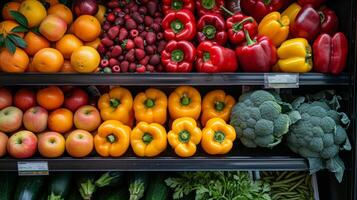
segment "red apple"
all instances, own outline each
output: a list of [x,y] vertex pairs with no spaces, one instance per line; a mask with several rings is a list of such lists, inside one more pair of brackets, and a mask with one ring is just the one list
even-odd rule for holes
[[23,112],[19,109],[15,107],[11,106],[5,108],[0,111],[0,131],[7,133],[12,132],[18,130],[21,126],[22,124]]
[[54,158],[59,157],[64,153],[65,149],[65,140],[61,133],[54,132],[44,132],[46,133],[41,133],[38,137],[38,149],[40,154],[45,157],[50,158]]
[[88,155],[92,152],[94,144],[93,143],[93,136],[88,132],[84,130],[75,130],[70,133],[66,139],[66,149],[67,153],[73,157],[84,157]]
[[13,157],[18,158],[28,158],[32,156],[36,153],[37,147],[37,138],[35,134],[29,131],[24,130],[16,133],[11,136],[8,141],[7,146],[7,150],[9,154]]
[[74,112],[80,107],[88,104],[88,94],[82,89],[78,88],[74,88],[74,89],[66,93],[66,97],[64,102],[64,106],[73,112]]
[[88,105],[86,105],[81,107],[75,112],[74,117],[74,123],[76,127],[76,128],[85,130],[90,132],[96,130],[100,124],[101,123],[101,119],[99,111],[94,106]]
[[35,92],[29,89],[23,88],[19,90],[18,90],[15,95],[14,98],[14,105],[23,111],[25,111],[32,107],[36,105],[36,97]]
[[33,132],[38,133],[43,131],[47,128],[48,114],[47,110],[39,106],[35,106],[27,110],[24,114],[23,119],[23,123],[26,129]]
[[0,87],[0,109],[3,109],[4,108],[12,105],[12,96],[10,90],[6,88],[2,87],[1,89]]
[[0,157],[4,156],[6,153],[6,147],[8,139],[8,137],[5,133],[1,132],[0,133]]

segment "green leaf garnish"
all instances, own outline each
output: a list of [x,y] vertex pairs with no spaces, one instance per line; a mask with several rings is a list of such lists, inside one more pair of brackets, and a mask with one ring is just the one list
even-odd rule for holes
[[28,21],[24,15],[17,11],[15,11],[11,10],[10,13],[10,14],[15,20],[17,22],[21,25],[25,27],[28,27]]

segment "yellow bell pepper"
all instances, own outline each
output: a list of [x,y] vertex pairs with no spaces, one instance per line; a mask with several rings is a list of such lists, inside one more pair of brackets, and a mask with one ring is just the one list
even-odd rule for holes
[[172,126],[172,130],[168,132],[168,139],[169,143],[174,150],[177,155],[183,157],[189,157],[194,155],[196,151],[197,147],[195,146],[200,143],[202,135],[201,130],[201,129],[197,127],[196,121],[192,118],[186,117],[182,117],[184,118],[179,118],[174,121]]
[[234,128],[230,125],[226,123],[223,119],[217,118],[211,118],[207,123],[205,128],[203,129],[202,134],[202,139],[201,143],[202,147],[206,153],[213,155],[221,154],[225,154],[227,153],[232,149],[234,140],[236,139],[236,133]]
[[135,112],[135,117],[137,121],[141,122],[141,121],[149,123],[154,123],[165,124],[167,116],[167,98],[165,94],[161,91],[157,89],[151,88],[150,88],[143,92],[139,93],[135,98],[133,107]]
[[300,11],[302,7],[298,4],[296,3],[291,4],[285,11],[282,11],[284,12],[280,15],[284,16],[287,16],[288,17],[290,21],[290,25],[294,24],[296,16],[297,16]]
[[114,87],[108,92],[110,93],[103,94],[100,98],[98,102],[98,105],[102,119],[105,120],[117,120],[127,125],[130,125],[132,120],[130,116],[130,112],[132,112],[133,100],[131,93],[126,89],[122,87]]
[[144,157],[153,157],[158,155],[166,149],[167,145],[167,137],[165,128],[161,125],[157,123],[153,123],[139,122],[133,130],[132,129],[130,141],[134,152],[137,156]]
[[97,153],[102,156],[105,157],[111,156],[114,157],[118,157],[124,154],[127,150],[129,146],[131,128],[123,124],[119,121],[113,120],[108,120],[101,124],[99,128],[97,133],[94,138],[94,145]]
[[209,119],[217,117],[222,119],[227,122],[229,119],[231,112],[232,108],[236,102],[234,98],[230,95],[226,95],[224,91],[222,90],[215,90],[206,94],[202,102],[202,111],[201,122],[204,127],[206,123]]
[[273,42],[275,46],[279,46],[282,42],[286,40],[289,34],[289,27],[290,21],[288,17],[287,16],[283,16],[278,12],[272,12],[264,17],[260,23],[258,27],[258,34],[260,35],[264,35],[271,39]]
[[177,88],[170,94],[169,99],[168,105],[169,113],[172,119],[176,119],[182,117],[191,117],[195,119],[196,120],[199,118],[201,110],[201,97],[199,92],[194,88],[190,86],[181,86]]
[[278,54],[279,60],[275,69],[278,71],[284,72],[297,73],[302,73],[309,72],[312,68],[313,64],[312,59],[312,54],[311,47],[306,39],[302,38],[296,38],[285,41],[282,44],[278,49],[277,52]]

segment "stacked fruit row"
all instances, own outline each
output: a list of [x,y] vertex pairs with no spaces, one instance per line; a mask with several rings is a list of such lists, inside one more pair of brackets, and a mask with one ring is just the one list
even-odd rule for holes
[[[204,151],[211,155],[226,154],[232,149],[233,143],[236,138],[236,133],[233,127],[227,124],[230,116],[231,110],[235,103],[234,98],[221,90],[215,90],[206,94],[202,101],[200,94],[195,88],[188,86],[180,86],[173,91],[168,98],[165,93],[157,89],[150,88],[143,92],[137,94],[134,99],[130,91],[122,87],[115,87],[100,97],[98,101],[98,109],[94,106],[89,104],[88,95],[80,88],[62,91],[59,87],[51,86],[38,90],[36,93],[28,89],[21,89],[16,92],[13,99],[8,89],[2,88],[0,94],[1,109],[0,131],[4,132],[1,140],[1,156],[6,153],[6,149],[11,156],[18,158],[27,158],[32,156],[36,153],[37,149],[42,156],[52,158],[61,156],[66,149],[68,154],[74,157],[84,157],[90,154],[94,148],[99,155],[105,157],[109,156],[116,157],[122,156],[127,150],[131,146],[135,154],[142,157],[151,157],[159,155],[167,148],[168,142],[178,156],[185,157],[193,156],[196,152],[197,146],[200,142]],[[171,120],[168,127],[170,131],[166,132],[165,126],[168,121],[168,112]],[[196,121],[200,119],[203,129]],[[5,132],[11,136],[8,141]],[[70,95],[65,97],[63,92]]]

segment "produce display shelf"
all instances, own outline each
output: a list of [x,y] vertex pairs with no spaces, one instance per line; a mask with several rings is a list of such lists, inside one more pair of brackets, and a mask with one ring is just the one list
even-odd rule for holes
[[53,159],[34,158],[22,160],[9,158],[0,159],[0,171],[18,171],[17,164],[19,161],[24,162],[47,162],[48,164],[49,171],[112,171],[116,170],[125,171],[202,171],[212,171],[221,170],[225,171],[236,170],[248,170],[253,171],[258,170],[281,171],[304,171],[308,169],[307,162],[302,158],[290,156],[273,156],[259,157],[237,156],[230,156],[228,157],[196,157],[183,159],[176,157],[141,158],[133,157],[112,158],[90,157],[79,159],[74,159],[70,157],[64,157]]
[[[202,85],[206,86],[227,85],[263,85],[266,83],[267,75],[279,75],[279,73],[228,73],[216,74],[194,73],[151,73],[135,74],[131,73],[113,74],[68,74],[64,73],[50,74],[28,73],[22,74],[8,74],[0,73],[0,85],[4,86],[13,85],[121,85],[140,86],[155,85],[159,86],[176,85]],[[345,73],[339,76],[335,76],[318,73],[299,74],[299,85],[349,85],[351,82],[349,74]]]

